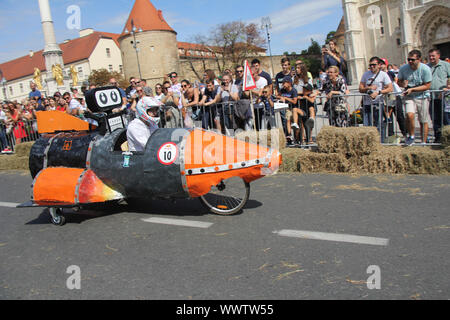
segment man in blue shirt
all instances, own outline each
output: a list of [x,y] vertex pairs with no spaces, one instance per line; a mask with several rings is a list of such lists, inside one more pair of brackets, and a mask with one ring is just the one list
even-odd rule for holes
[[31,92],[29,94],[29,98],[32,100],[36,100],[39,106],[39,108],[41,107],[42,99],[42,95],[40,91],[37,88],[36,84],[33,82],[31,82],[30,85]]
[[421,63],[421,52],[418,50],[412,50],[408,55],[408,64],[401,66],[398,77],[399,86],[406,89],[404,92],[405,103],[405,107],[407,115],[407,130],[409,135],[404,143],[408,146],[414,144],[415,122],[415,113],[417,113],[421,129],[422,143],[426,143],[428,135],[428,122],[430,121],[429,112],[429,101],[430,95],[427,91],[431,88],[432,76],[431,69],[426,65]]

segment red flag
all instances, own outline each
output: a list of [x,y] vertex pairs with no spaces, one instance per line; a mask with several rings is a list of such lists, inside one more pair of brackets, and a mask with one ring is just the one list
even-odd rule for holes
[[243,86],[243,90],[246,91],[251,90],[256,88],[256,82],[253,77],[252,73],[247,60],[246,59],[244,66],[244,71]]

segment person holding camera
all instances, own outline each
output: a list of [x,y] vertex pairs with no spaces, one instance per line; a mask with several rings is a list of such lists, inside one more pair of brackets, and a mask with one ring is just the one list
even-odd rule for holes
[[322,69],[327,70],[332,66],[338,67],[340,71],[340,75],[344,78],[347,84],[347,77],[344,75],[347,71],[347,66],[346,62],[344,58],[337,47],[336,43],[331,39],[328,44],[322,47]]
[[257,99],[256,104],[262,104],[264,107],[263,111],[264,110],[263,114],[261,127],[264,129],[270,130],[274,128],[275,128],[275,119],[274,104],[274,100],[272,95],[270,92],[271,86],[267,85],[263,88],[261,96],[260,95]]
[[430,68],[421,62],[421,52],[418,50],[412,50],[408,55],[407,64],[403,65],[400,69],[398,77],[399,86],[405,88],[404,95],[405,104],[408,136],[405,142],[407,146],[414,144],[415,138],[415,114],[417,113],[421,129],[422,143],[426,143],[428,135],[428,124],[430,120],[429,111],[429,103],[430,95],[427,91],[430,89],[432,80],[432,73]]
[[[381,134],[382,143],[385,139],[386,120],[387,120],[383,95],[393,91],[393,87],[392,82],[388,74],[380,69],[383,62],[379,57],[371,57],[369,64],[369,71],[364,73],[361,79],[358,92],[368,94],[363,97],[363,120],[364,126],[376,126]],[[381,126],[380,123],[380,118],[382,117]]]

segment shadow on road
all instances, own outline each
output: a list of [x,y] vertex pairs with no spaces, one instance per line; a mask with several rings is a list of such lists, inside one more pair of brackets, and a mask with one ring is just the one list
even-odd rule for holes
[[[165,200],[152,200],[130,199],[128,203],[119,203],[115,202],[100,204],[90,205],[77,212],[72,209],[63,209],[63,213],[66,218],[67,224],[81,224],[86,221],[128,212],[146,215],[163,215],[173,217],[200,217],[212,214],[202,205],[198,199],[173,201]],[[26,223],[26,225],[42,225],[51,224],[49,211],[46,207],[36,219]],[[245,209],[253,209],[261,207],[264,204],[255,200],[249,200],[243,210],[234,216],[237,216],[245,213]]]

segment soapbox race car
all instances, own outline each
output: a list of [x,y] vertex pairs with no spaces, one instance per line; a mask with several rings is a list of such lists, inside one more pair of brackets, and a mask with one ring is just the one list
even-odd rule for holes
[[59,111],[37,112],[38,131],[41,135],[31,149],[29,163],[30,171],[33,178],[31,201],[24,203],[18,207],[48,207],[52,223],[60,226],[66,224],[62,208],[73,208],[78,211],[88,205],[116,201],[138,199],[183,199],[198,198],[211,212],[221,215],[232,215],[241,211],[249,198],[251,182],[277,171],[281,163],[281,156],[278,151],[232,138],[210,131],[199,129],[157,129],[151,136],[143,152],[128,152],[126,121],[123,114],[113,114],[112,110],[122,105],[120,91],[114,87],[104,87],[88,91],[85,96],[88,107],[92,112],[89,117],[97,122],[98,126]]

